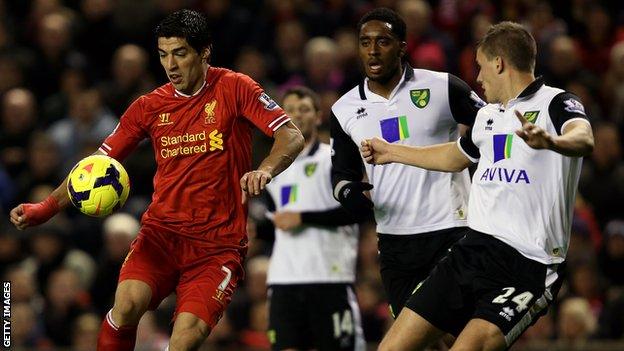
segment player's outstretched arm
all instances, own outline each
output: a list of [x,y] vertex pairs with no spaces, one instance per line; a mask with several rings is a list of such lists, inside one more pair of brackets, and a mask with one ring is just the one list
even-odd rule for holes
[[535,149],[548,149],[569,157],[582,157],[587,156],[592,153],[594,145],[594,139],[590,124],[583,120],[577,120],[571,121],[567,124],[562,132],[562,135],[554,136],[547,132],[543,129],[529,122],[517,109],[515,113],[522,125],[521,129],[517,130],[516,134],[520,137],[530,146]]
[[292,230],[302,225],[320,226],[327,227],[335,227],[355,224],[374,219],[374,214],[372,208],[365,209],[356,216],[341,206],[339,207],[322,211],[315,211],[293,212],[288,211],[276,212],[272,219],[275,227],[284,230]]
[[240,180],[240,184],[243,195],[243,204],[248,196],[257,196],[273,178],[288,167],[302,150],[304,146],[304,139],[300,131],[292,122],[288,122],[275,131],[273,145],[269,154],[261,163],[257,170],[245,173]]
[[[31,226],[35,226],[46,222],[63,209],[68,206],[70,201],[67,192],[67,176],[62,183],[44,200],[38,203],[23,203],[17,206],[10,211],[10,220],[19,230],[23,230]],[[97,150],[94,154],[104,154]]]
[[391,144],[382,139],[376,137],[371,139],[362,141],[360,152],[367,163],[372,164],[385,164],[394,162],[414,166],[428,170],[448,172],[457,172],[462,170],[469,166],[471,162],[459,149],[456,142],[452,142],[421,147],[417,147],[397,144]]

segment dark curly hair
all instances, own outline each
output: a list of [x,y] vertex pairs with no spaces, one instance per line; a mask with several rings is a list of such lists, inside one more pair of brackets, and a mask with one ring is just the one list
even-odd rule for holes
[[368,22],[374,20],[378,20],[390,24],[392,33],[401,41],[406,41],[406,24],[404,20],[394,11],[388,8],[380,7],[381,8],[376,8],[368,12],[362,17],[358,23],[357,27],[358,33],[364,24]]
[[204,49],[210,47],[212,42],[207,18],[202,13],[187,9],[182,9],[169,15],[160,22],[155,28],[154,33],[156,39],[163,37],[167,38],[174,37],[184,38],[191,47],[199,53]]

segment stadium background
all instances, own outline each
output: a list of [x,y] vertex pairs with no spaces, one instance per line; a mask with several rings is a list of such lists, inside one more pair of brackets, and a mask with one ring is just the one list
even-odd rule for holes
[[[581,97],[593,122],[596,144],[593,155],[585,161],[576,209],[569,258],[569,274],[554,309],[523,336],[514,350],[624,349],[624,169],[621,134],[624,127],[624,10],[619,1],[457,0],[403,0],[399,1],[297,0],[235,1],[217,0],[0,0],[0,213],[0,275],[12,283],[12,349],[52,350],[56,349],[93,350],[101,318],[111,305],[118,271],[138,227],[137,220],[150,199],[154,162],[150,144],[143,144],[125,163],[133,184],[130,200],[122,210],[129,215],[116,215],[104,221],[88,218],[70,209],[45,225],[19,233],[9,225],[8,212],[17,203],[40,201],[58,184],[77,160],[94,151],[132,100],[165,82],[151,33],[155,24],[168,13],[187,6],[207,13],[213,28],[212,64],[244,72],[262,84],[276,100],[286,87],[303,83],[321,94],[325,122],[331,104],[360,80],[355,27],[360,16],[375,6],[388,6],[400,12],[408,24],[408,56],[413,66],[456,73],[478,91],[473,45],[493,21],[512,20],[526,24],[538,42],[537,73],[544,76],[548,84],[569,90]],[[250,208],[249,234],[252,239],[247,264],[247,276],[226,314],[205,345],[205,350],[267,350],[267,310],[265,281],[272,228],[264,219],[262,201],[254,201]],[[374,226],[363,226],[356,288],[363,316],[365,336],[372,349],[381,338],[390,322],[379,277]],[[162,350],[167,341],[174,299],[167,299],[156,312],[145,315],[138,330],[137,350]],[[267,139],[257,137],[254,158],[260,159],[269,145]],[[322,134],[327,139],[326,122]]]

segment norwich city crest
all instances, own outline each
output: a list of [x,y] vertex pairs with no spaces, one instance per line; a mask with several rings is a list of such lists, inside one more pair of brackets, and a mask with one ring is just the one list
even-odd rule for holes
[[410,96],[413,103],[416,107],[420,108],[424,108],[428,103],[430,99],[430,89],[418,89],[414,90],[410,90]]
[[309,177],[313,175],[317,167],[317,163],[316,162],[314,163],[309,163],[304,166],[305,175]]
[[528,122],[532,123],[534,124],[537,119],[538,115],[540,111],[526,111],[523,116],[528,120]]

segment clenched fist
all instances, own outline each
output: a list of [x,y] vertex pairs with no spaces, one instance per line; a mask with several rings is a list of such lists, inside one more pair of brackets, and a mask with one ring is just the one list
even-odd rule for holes
[[392,145],[383,139],[376,137],[362,141],[361,144],[360,151],[365,161],[370,164],[375,164],[379,165],[393,162],[391,153],[391,149]]
[[272,180],[272,176],[269,172],[261,170],[256,170],[245,173],[240,180],[240,184],[242,192],[242,204],[246,203],[248,197],[260,195],[261,191],[265,189],[266,185]]

